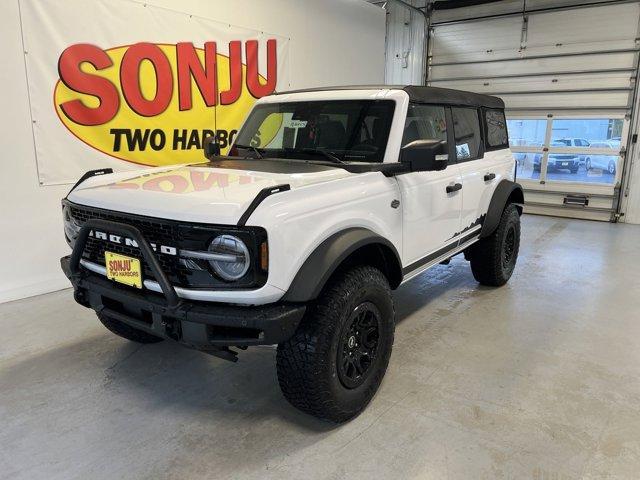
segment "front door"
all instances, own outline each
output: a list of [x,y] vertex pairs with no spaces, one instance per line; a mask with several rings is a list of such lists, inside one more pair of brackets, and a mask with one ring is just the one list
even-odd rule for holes
[[[459,166],[455,164],[450,148],[450,163],[443,171],[415,172],[397,176],[400,188],[403,206],[403,266],[406,273],[418,269],[437,257],[439,251],[455,242],[454,238],[460,227],[460,214],[462,207],[462,191],[455,189],[463,183]],[[413,141],[423,139],[448,141],[445,107],[433,105],[410,104],[409,108],[402,145],[406,145]]]

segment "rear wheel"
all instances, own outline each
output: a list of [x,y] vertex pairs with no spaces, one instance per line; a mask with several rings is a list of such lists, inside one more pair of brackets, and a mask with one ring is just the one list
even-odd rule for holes
[[484,238],[471,247],[470,258],[471,269],[475,279],[481,284],[489,286],[502,286],[508,281],[514,270],[519,250],[520,236],[520,218],[515,204],[508,204],[503,211],[498,227],[490,236]]
[[156,336],[130,326],[120,321],[101,314],[97,314],[99,320],[105,327],[113,333],[121,337],[134,342],[144,344],[157,343],[163,341],[163,338]]
[[315,303],[310,305],[298,329],[292,338],[278,346],[277,357],[277,371],[280,387],[286,399],[295,407],[318,418],[337,423],[345,422],[359,414],[368,404],[378,389],[386,370],[392,350],[394,331],[394,309],[390,290],[386,277],[378,270],[369,266],[360,266],[339,274],[329,284]]

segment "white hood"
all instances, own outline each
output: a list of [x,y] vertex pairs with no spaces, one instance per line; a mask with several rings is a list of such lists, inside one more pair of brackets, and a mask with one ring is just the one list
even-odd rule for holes
[[[75,203],[104,209],[148,216],[193,222],[223,224],[236,224],[261,189],[268,187],[288,183],[293,190],[307,185],[334,180],[352,175],[343,169],[295,162],[266,161],[229,162],[228,167],[242,165],[242,168],[217,168],[207,164],[189,166],[185,165],[158,168],[93,177],[85,181],[69,195],[68,199]],[[252,169],[244,169],[245,164]]]

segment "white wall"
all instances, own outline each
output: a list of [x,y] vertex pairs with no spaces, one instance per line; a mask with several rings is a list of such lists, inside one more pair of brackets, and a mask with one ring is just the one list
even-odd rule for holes
[[[70,251],[63,239],[60,215],[60,200],[71,186],[43,186],[38,185],[21,36],[18,0],[3,0],[0,4],[0,43],[4,49],[0,80],[1,89],[0,138],[3,153],[0,165],[0,296],[2,302],[64,288],[69,284],[59,269],[59,258]],[[385,15],[383,10],[360,0],[148,0],[144,3],[290,37],[290,57],[292,88],[328,85],[382,83],[384,76]],[[118,2],[129,0],[113,0],[116,9]]]

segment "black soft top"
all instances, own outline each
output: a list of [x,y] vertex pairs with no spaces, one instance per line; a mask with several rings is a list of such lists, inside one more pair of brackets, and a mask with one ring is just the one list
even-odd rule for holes
[[295,93],[325,91],[346,90],[378,90],[382,89],[401,90],[406,91],[409,96],[411,101],[419,103],[429,103],[451,105],[481,107],[501,109],[505,108],[503,100],[498,97],[458,90],[436,87],[408,85],[410,86],[394,85],[362,85],[358,86],[346,86],[320,87],[280,92],[274,93],[274,95]]

